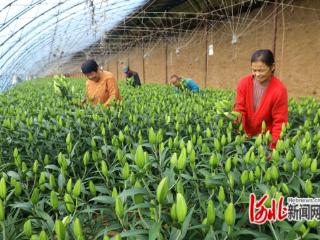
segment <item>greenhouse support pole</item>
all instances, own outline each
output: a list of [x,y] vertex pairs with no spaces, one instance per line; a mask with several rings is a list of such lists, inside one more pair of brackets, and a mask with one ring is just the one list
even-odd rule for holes
[[205,32],[205,72],[204,83],[204,87],[207,87],[208,69],[208,49],[207,51],[208,47],[208,30],[207,23],[206,21]]
[[276,48],[277,32],[277,22],[278,16],[277,18],[278,12],[278,0],[275,0],[274,4],[273,19],[273,41],[272,50],[275,57],[276,53]]
[[[204,88],[208,87],[207,86],[208,70],[208,22],[207,17],[206,15],[205,24],[205,69],[204,84]],[[204,12],[206,12],[208,8],[207,1],[205,1],[205,5],[203,11]]]
[[145,64],[145,48],[144,41],[143,39],[142,46],[142,60],[143,74],[143,82],[144,84],[146,83],[146,79]]
[[131,67],[130,66],[130,49],[128,50],[127,59],[127,66]]
[[166,57],[165,62],[166,65],[165,68],[166,66],[165,70],[166,76],[165,83],[168,84],[168,41],[166,38],[165,51],[165,59]]
[[116,72],[117,80],[119,80],[119,68],[118,70],[119,66],[119,58],[117,55],[117,59],[116,64],[117,62],[116,66],[117,64],[116,68]]

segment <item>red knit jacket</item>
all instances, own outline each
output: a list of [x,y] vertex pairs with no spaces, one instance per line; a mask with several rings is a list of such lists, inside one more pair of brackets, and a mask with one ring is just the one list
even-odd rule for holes
[[272,137],[272,141],[271,148],[275,147],[277,142],[280,137],[282,126],[282,124],[288,122],[288,96],[286,87],[282,84],[280,80],[273,76],[261,100],[259,105],[254,112],[253,105],[253,75],[248,75],[240,80],[238,84],[237,91],[235,111],[241,112],[242,116],[242,121],[243,127],[245,131],[248,136],[258,135],[261,131],[261,125],[264,120],[266,124],[266,131],[270,130]]

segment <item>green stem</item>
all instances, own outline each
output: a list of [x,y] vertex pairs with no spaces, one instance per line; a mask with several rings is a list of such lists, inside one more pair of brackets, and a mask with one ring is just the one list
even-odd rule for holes
[[108,179],[109,178],[105,177],[104,176],[101,172],[97,164],[95,164],[95,166],[100,176],[101,176],[105,183],[108,188]]
[[279,238],[276,233],[274,229],[273,224],[270,222],[269,221],[270,228],[276,240],[279,240]]
[[119,218],[120,223],[124,230],[125,229],[126,229],[124,225],[124,224],[123,220]]
[[245,187],[243,186],[241,193],[239,197],[235,203],[233,204],[236,205],[237,205],[238,201],[240,201],[241,198],[243,193],[244,193]]
[[142,180],[142,181],[150,196],[152,196],[152,193],[149,188],[149,185],[147,185],[143,177]]
[[[197,196],[198,198],[200,208],[201,206],[201,201],[199,188],[198,184],[195,184]],[[196,181],[197,179],[197,177],[194,171],[193,172],[193,176]]]
[[295,175],[295,174],[294,172],[288,182],[289,185],[293,179]]
[[86,177],[87,167],[85,167],[85,170],[83,176],[81,180],[83,183],[83,181]]
[[70,160],[71,167],[74,177],[77,178],[74,168],[73,163],[72,164],[71,158],[69,158]]
[[143,224],[144,224],[147,229],[148,229],[148,225],[143,217],[141,213],[141,209],[139,207],[138,212],[138,214],[140,218],[141,219]]
[[78,206],[78,196],[76,199],[76,204],[74,212],[73,212],[71,220],[74,219]]
[[162,213],[161,215],[162,211],[162,206],[163,205],[159,204],[159,209],[158,218],[158,222],[161,222],[161,217]]
[[3,234],[3,239],[7,239],[6,238],[5,225],[3,221],[1,221],[2,232]]
[[213,235],[213,239],[216,240],[215,231],[214,233],[214,229],[211,224],[210,229],[210,230],[213,234],[211,235]]

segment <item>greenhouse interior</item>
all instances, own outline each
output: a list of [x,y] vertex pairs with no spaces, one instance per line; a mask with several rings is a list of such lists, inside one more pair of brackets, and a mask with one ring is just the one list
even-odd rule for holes
[[320,0],[1,0],[0,13],[0,240],[122,240],[243,240],[303,240],[320,239],[320,43]]

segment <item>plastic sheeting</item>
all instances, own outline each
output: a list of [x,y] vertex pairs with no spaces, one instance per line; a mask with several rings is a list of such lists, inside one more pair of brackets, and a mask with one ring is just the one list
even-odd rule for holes
[[88,47],[102,38],[105,32],[109,31],[121,22],[124,18],[132,13],[138,8],[145,4],[148,0],[37,0],[1,0],[0,13],[0,91],[8,88],[11,84],[13,76],[17,76],[23,79],[31,78],[48,71],[48,68],[55,67],[50,64],[60,59],[61,64],[68,61],[74,53],[78,52]]

